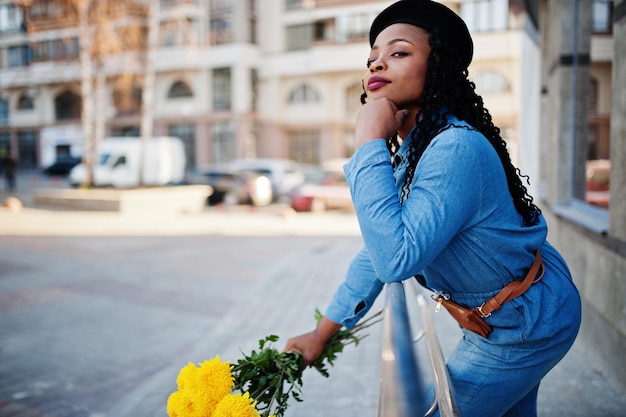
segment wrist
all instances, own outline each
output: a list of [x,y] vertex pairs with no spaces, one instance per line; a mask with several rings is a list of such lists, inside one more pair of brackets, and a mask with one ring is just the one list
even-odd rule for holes
[[334,322],[324,316],[316,328],[314,332],[317,339],[321,345],[324,345],[335,333],[341,329],[342,325]]

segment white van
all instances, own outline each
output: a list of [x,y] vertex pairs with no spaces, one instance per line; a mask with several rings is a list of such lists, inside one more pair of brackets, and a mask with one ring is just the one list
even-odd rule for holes
[[[95,186],[110,186],[120,188],[139,187],[142,149],[142,139],[138,137],[112,137],[103,139],[98,148],[96,164],[94,165],[93,180]],[[171,137],[156,137],[149,139],[145,153],[145,162],[143,168],[143,186],[158,186],[182,183],[184,179],[186,161],[183,143],[179,138]],[[79,164],[70,171],[69,181],[72,186],[77,186],[84,183],[87,172],[85,164]]]

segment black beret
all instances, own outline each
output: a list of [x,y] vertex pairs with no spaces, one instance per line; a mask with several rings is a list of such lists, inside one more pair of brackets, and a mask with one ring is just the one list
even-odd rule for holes
[[461,58],[463,65],[467,68],[472,60],[473,50],[473,44],[471,36],[465,23],[457,14],[443,4],[429,0],[400,0],[383,10],[375,19],[372,24],[369,35],[370,47],[374,44],[375,40],[379,33],[392,24],[405,23],[420,27],[431,33],[437,27],[444,42],[450,46]]

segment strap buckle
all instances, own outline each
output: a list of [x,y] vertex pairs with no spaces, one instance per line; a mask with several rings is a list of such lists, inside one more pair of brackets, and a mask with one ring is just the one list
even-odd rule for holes
[[439,291],[434,291],[434,292],[431,296],[432,299],[437,302],[437,304],[435,308],[435,313],[439,313],[441,307],[443,302],[450,299],[450,295],[446,293]]
[[491,316],[491,312],[487,314],[486,315],[483,311],[483,307],[485,306],[485,303],[482,303],[477,309],[479,313],[482,318],[489,318],[487,317]]

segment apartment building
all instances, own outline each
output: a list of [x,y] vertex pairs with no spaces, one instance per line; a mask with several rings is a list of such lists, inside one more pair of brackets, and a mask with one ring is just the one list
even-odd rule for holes
[[[261,52],[256,42],[255,2],[207,0],[159,0],[159,21],[158,46],[155,52],[154,123],[153,134],[179,136],[185,143],[189,169],[202,164],[222,162],[238,156],[250,156],[239,138],[248,138],[255,124],[256,74]],[[21,170],[34,170],[45,166],[58,157],[65,155],[80,156],[83,152],[84,137],[81,122],[81,69],[79,59],[79,34],[76,22],[71,20],[51,1],[35,0],[30,8],[20,8],[15,1],[1,0],[0,5],[0,152],[18,159]],[[128,65],[121,65],[119,57],[109,57],[102,64],[107,82],[100,107],[105,121],[105,136],[138,136],[141,122],[141,84],[133,85],[135,106],[122,106],[118,99],[115,80],[123,73],[138,78],[143,75],[144,63],[139,55]],[[27,25],[34,21],[34,30],[27,31]]]
[[[310,163],[351,155],[354,147],[353,121],[360,104],[361,81],[369,48],[367,37],[370,23],[376,14],[392,2],[369,0],[268,0],[263,2],[214,0],[159,0],[159,46],[155,53],[155,72],[154,133],[178,136],[185,141],[190,168],[229,161],[236,158],[279,157]],[[52,1],[36,0],[30,8],[20,8],[17,1],[0,0],[0,152],[18,159],[22,170],[40,169],[66,153],[78,156],[82,153],[81,101],[78,29],[68,25],[66,17]],[[510,0],[445,1],[464,17],[473,33],[476,46],[470,73],[510,146],[513,159],[518,161],[520,134],[529,125],[518,122],[525,116],[524,96],[529,78],[522,65],[539,57],[526,29],[525,8]],[[141,61],[132,67],[109,64],[107,68],[107,88],[102,108],[106,119],[106,135],[138,135],[140,123],[140,108],[122,109],[116,101],[115,77],[125,71],[141,76],[143,67]],[[37,20],[36,30],[26,31],[28,20]],[[139,88],[135,95],[138,101],[142,93]]]

